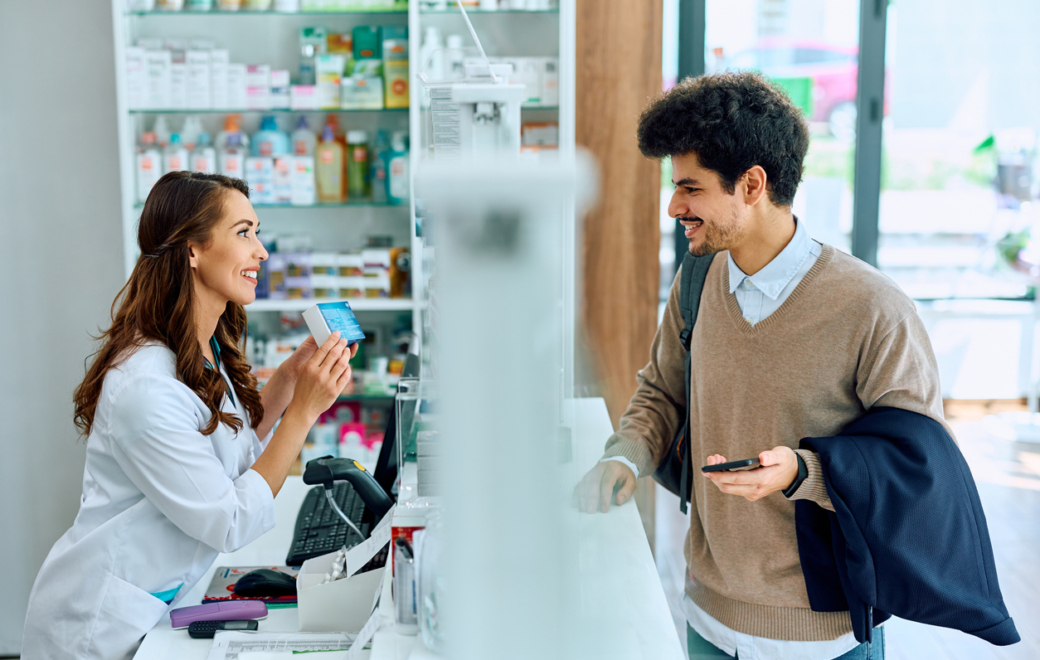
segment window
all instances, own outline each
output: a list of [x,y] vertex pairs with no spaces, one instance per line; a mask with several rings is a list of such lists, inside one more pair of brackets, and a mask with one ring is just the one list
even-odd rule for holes
[[805,173],[793,206],[794,214],[804,222],[813,238],[846,251],[850,249],[852,218],[853,157],[855,146],[855,108],[857,77],[856,55],[858,42],[858,0],[706,0],[707,71],[714,72],[730,69],[756,69],[778,83],[805,113],[810,125],[811,142],[805,165]]
[[1034,38],[1040,26],[1040,4],[1032,0],[1011,0],[1001,3],[979,3],[972,0],[897,0],[889,5],[887,20],[886,91],[877,265],[913,297],[921,299],[972,297],[1023,297],[1030,284],[1007,264],[1002,254],[1014,256],[1024,243],[1003,239],[1037,223],[1037,159],[1040,95],[1040,54]]

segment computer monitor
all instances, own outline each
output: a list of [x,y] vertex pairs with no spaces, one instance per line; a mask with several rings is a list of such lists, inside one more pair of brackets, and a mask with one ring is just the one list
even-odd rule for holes
[[[393,498],[392,489],[397,477],[399,468],[396,447],[397,425],[397,398],[396,395],[389,415],[381,449],[373,476],[386,493]],[[418,356],[409,352],[406,357],[401,376],[406,378],[418,376],[420,363]]]

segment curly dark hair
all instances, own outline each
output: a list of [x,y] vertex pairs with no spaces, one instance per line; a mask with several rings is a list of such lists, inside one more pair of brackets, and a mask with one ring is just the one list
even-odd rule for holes
[[747,72],[728,72],[686,79],[653,102],[641,115],[637,132],[639,148],[645,156],[654,158],[695,153],[702,167],[716,172],[726,192],[733,195],[737,180],[754,165],[760,165],[767,174],[769,200],[777,206],[790,206],[803,173],[803,162],[809,146],[808,128],[802,113],[782,90],[757,73]]

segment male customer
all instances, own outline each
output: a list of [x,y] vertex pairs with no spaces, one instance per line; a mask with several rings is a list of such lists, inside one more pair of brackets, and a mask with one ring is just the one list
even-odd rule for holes
[[758,74],[731,73],[688,79],[653,103],[641,117],[638,132],[640,150],[650,158],[671,157],[675,189],[668,211],[682,223],[693,255],[715,254],[706,278],[691,343],[691,382],[685,383],[678,275],[651,348],[650,361],[638,374],[638,387],[601,461],[576,488],[584,511],[608,510],[614,488],[618,505],[631,498],[637,477],[653,474],[683,422],[679,415],[689,386],[690,450],[694,466],[759,457],[762,467],[752,471],[711,473],[693,481],[690,524],[684,547],[688,568],[685,603],[690,658],[817,660],[884,658],[883,630],[875,629],[872,644],[856,644],[847,612],[811,611],[801,567],[795,525],[795,500],[804,499],[833,512],[817,453],[797,448],[801,438],[832,436],[874,407],[892,407],[927,416],[945,427],[937,368],[927,334],[911,300],[888,278],[856,258],[813,240],[791,209],[810,138],[800,110]]

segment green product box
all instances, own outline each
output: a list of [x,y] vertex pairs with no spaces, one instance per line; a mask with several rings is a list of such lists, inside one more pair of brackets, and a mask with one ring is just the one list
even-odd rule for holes
[[382,60],[381,33],[381,28],[378,26],[357,26],[352,29],[353,50],[354,60],[374,59]]

